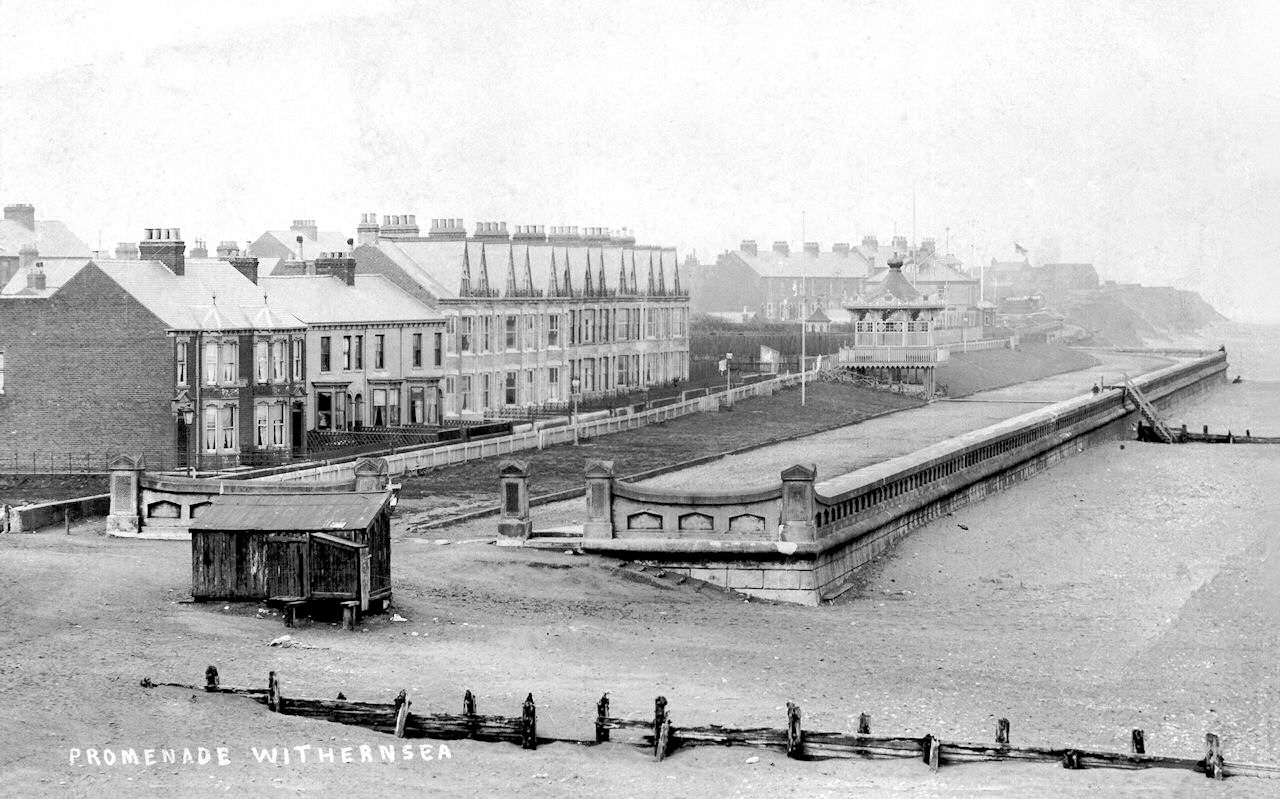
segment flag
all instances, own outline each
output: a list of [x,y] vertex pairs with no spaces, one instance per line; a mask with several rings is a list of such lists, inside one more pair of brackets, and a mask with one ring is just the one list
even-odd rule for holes
[[1016,242],[1014,244],[1016,252],[1021,255],[1027,255],[1028,251]]

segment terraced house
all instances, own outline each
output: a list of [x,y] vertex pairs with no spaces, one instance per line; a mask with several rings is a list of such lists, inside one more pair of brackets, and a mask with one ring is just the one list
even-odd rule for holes
[[363,430],[384,431],[389,428],[438,425],[440,420],[445,320],[442,316],[380,275],[355,274],[355,262],[347,252],[328,253],[310,262],[285,261],[276,265],[272,274],[258,281],[273,307],[283,308],[307,324],[306,346],[311,355],[306,364],[310,412],[307,429],[319,431]]
[[482,222],[469,237],[460,219],[434,219],[426,236],[421,235],[414,215],[386,216],[380,226],[373,214],[365,214],[357,229],[359,243],[353,253],[359,273],[381,275],[441,314],[445,320],[441,401],[445,417],[469,419],[507,415],[523,409],[564,407],[575,393],[587,398],[627,392],[688,377],[688,295],[681,287],[675,248],[638,245],[630,234],[615,235],[605,228],[518,226],[511,233],[504,222]]

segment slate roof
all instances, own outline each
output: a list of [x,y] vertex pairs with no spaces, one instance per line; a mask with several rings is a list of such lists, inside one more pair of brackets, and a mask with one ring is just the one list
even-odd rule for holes
[[612,243],[561,243],[460,240],[380,240],[375,246],[435,298],[452,299],[460,297],[464,273],[469,273],[471,291],[479,291],[487,287],[501,296],[529,295],[533,291],[542,291],[545,297],[563,293],[567,282],[576,294],[587,288],[644,292],[648,289],[651,263],[654,289],[662,287],[669,291],[676,287],[678,268],[675,249],[626,246]]
[[87,257],[69,258],[41,258],[37,261],[42,264],[47,286],[43,291],[34,291],[27,289],[27,274],[22,270],[11,277],[7,284],[0,288],[0,296],[39,297],[49,297],[55,294],[64,284],[75,276],[90,262]]
[[331,493],[281,494],[254,495],[250,494],[226,494],[215,497],[209,506],[192,522],[191,531],[292,531],[365,530],[389,499],[387,492],[336,492]]
[[265,300],[263,290],[226,262],[218,259],[187,259],[184,276],[179,277],[160,262],[131,260],[96,260],[94,264],[170,328],[176,330],[294,330],[304,328],[305,324],[287,311],[271,307]]
[[258,286],[267,294],[270,305],[288,312],[310,325],[394,322],[443,322],[443,316],[401,289],[380,274],[356,274],[354,285],[349,286],[340,278],[326,274],[322,275],[275,275],[260,277]]
[[0,256],[16,256],[24,246],[34,245],[42,259],[46,257],[75,257],[88,258],[92,254],[89,246],[68,229],[62,222],[55,220],[36,220],[36,229],[32,231],[17,221],[9,219],[0,219]]
[[846,303],[845,308],[868,307],[892,307],[896,306],[913,307],[944,307],[944,302],[928,299],[908,281],[899,263],[886,270],[876,289],[867,295]]
[[[293,230],[267,230],[250,246],[251,254],[254,244],[266,238],[274,239],[280,245],[288,249],[293,258],[314,259],[322,253],[337,252],[348,252],[352,248],[347,243],[348,236],[338,231],[318,231],[314,238],[301,231]],[[304,239],[301,254],[296,239],[301,235]]]

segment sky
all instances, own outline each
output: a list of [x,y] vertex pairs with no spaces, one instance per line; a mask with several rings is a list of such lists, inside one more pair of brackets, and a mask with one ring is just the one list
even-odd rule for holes
[[353,236],[361,213],[416,214],[421,226],[436,218],[633,229],[640,242],[674,246],[706,263],[743,240],[832,242],[929,236],[969,264],[1014,259],[1015,241],[1037,261],[1092,261],[1103,278],[1194,289],[1236,321],[1280,321],[1280,47],[1280,2],[1149,2],[627,2],[411,3],[398,0],[156,3],[0,1],[0,202],[32,202],[39,218],[60,219],[94,248],[138,239],[146,227],[179,227],[187,241],[249,240],[301,217]]

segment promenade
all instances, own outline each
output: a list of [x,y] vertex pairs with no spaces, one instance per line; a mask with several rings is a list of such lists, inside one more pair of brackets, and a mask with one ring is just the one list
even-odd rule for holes
[[[944,440],[1086,392],[1100,379],[1108,383],[1119,382],[1122,372],[1132,377],[1170,364],[1172,360],[1164,356],[1098,351],[1098,366],[951,400],[940,400],[928,405],[891,413],[838,429],[760,448],[642,481],[638,484],[658,488],[684,487],[690,489],[762,486],[778,482],[780,470],[797,463],[816,465],[818,482],[919,449]],[[532,508],[534,530],[563,529],[580,525],[585,517],[585,500],[578,498]],[[492,519],[462,525],[469,535],[493,534],[496,526]],[[617,463],[618,470],[625,473],[626,463]]]

